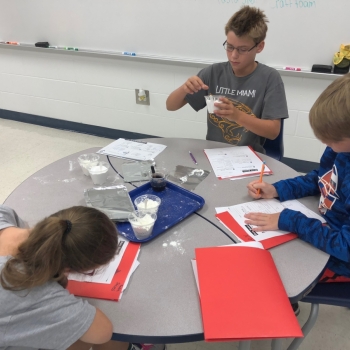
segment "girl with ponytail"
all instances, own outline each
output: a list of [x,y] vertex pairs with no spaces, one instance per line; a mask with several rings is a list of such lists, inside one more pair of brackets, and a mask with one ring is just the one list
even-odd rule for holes
[[157,350],[165,350],[165,345],[140,344],[112,341],[112,323],[101,311],[82,299],[76,298],[66,290],[67,276],[70,271],[83,273],[97,268],[107,263],[115,256],[118,244],[117,231],[113,222],[103,213],[93,208],[78,206],[62,210],[44,219],[29,229],[11,208],[0,205],[0,350],[35,349],[55,349],[86,350],[92,348],[96,350],[140,350],[144,349]]
[[[60,211],[44,219],[32,228],[27,228],[25,224],[11,208],[0,205],[0,349],[37,349],[41,348],[52,349],[89,349],[92,344],[111,343],[112,325],[110,321],[101,311],[82,299],[74,297],[65,288],[69,271],[84,272],[108,263],[115,255],[118,243],[116,227],[106,215],[96,209],[79,206]],[[115,350],[129,347],[128,343],[113,342]]]
[[92,208],[77,206],[56,213],[41,221],[32,229],[14,229],[20,236],[20,243],[14,250],[11,258],[7,260],[2,270],[0,279],[2,288],[13,291],[33,288],[44,284],[50,281],[56,281],[64,287],[67,283],[67,273],[71,270],[77,272],[87,271],[108,263],[115,255],[118,240],[116,228],[112,221],[103,213]]

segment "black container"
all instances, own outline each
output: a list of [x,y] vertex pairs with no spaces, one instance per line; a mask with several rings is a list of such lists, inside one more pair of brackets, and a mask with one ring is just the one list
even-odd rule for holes
[[350,66],[348,66],[343,68],[337,67],[335,64],[333,72],[335,74],[347,74],[349,72],[349,68]]
[[150,181],[152,189],[157,192],[163,191],[165,189],[166,185],[166,175],[162,173],[157,172],[152,174],[152,177]]

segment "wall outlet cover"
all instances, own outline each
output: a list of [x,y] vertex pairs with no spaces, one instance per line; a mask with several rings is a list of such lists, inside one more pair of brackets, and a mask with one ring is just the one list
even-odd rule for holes
[[145,105],[150,105],[150,101],[149,90],[141,90],[144,91],[145,95],[141,95],[140,97],[139,93],[141,89],[135,89],[135,92],[136,104]]

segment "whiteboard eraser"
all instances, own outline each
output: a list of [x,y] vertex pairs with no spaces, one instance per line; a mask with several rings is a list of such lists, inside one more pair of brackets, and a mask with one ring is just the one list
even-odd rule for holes
[[36,43],[35,44],[36,47],[48,48],[49,46],[49,42],[38,42]]
[[314,64],[312,67],[312,72],[323,73],[332,73],[332,66],[328,65],[326,65]]

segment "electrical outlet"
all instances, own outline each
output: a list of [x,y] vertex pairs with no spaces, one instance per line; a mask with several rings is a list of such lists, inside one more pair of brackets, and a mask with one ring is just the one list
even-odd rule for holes
[[150,105],[150,101],[149,90],[137,89],[135,89],[136,104],[146,105]]

